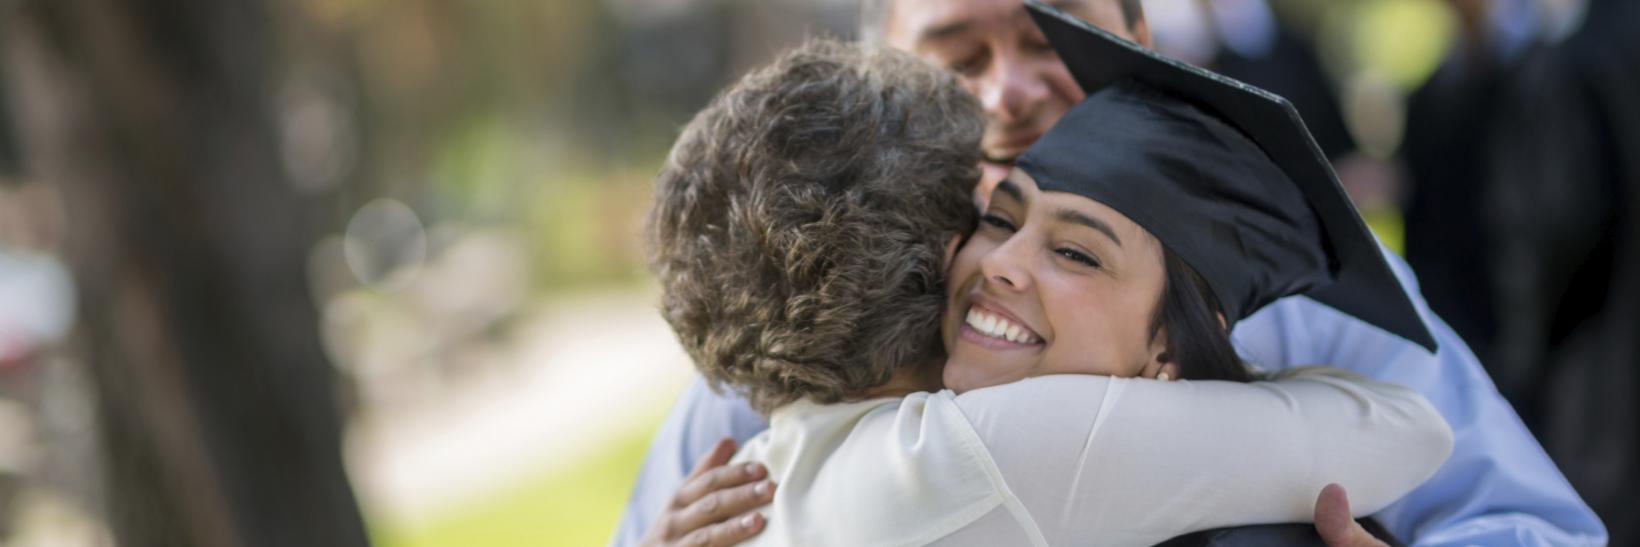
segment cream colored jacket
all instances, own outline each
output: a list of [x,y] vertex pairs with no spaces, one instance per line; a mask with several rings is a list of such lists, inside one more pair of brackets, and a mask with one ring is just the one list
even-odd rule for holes
[[792,403],[773,412],[770,429],[748,441],[735,460],[764,462],[779,485],[773,504],[764,509],[768,526],[750,545],[912,546],[917,545],[1149,545],[1188,532],[1233,525],[1311,521],[1315,498],[1329,481],[1343,484],[1358,517],[1377,512],[1431,476],[1452,450],[1451,431],[1436,410],[1415,391],[1330,369],[1307,368],[1268,382],[1162,381],[1074,375],[1040,377],[956,395],[950,390],[840,404]]

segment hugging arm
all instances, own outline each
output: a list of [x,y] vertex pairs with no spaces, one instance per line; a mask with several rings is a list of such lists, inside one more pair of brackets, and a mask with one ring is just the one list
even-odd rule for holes
[[1090,376],[1050,376],[968,392],[957,401],[992,454],[1006,482],[1053,544],[1078,544],[1096,538],[1108,544],[1150,544],[1190,531],[1235,525],[1310,521],[1317,495],[1328,482],[1346,486],[1357,516],[1373,513],[1394,501],[1433,473],[1451,450],[1451,433],[1435,410],[1416,392],[1323,369],[1307,369],[1273,382],[1163,382]]
[[[651,525],[673,510],[677,495],[684,489],[693,469],[699,469],[702,462],[720,464],[729,460],[710,461],[718,442],[726,437],[742,443],[768,427],[767,423],[753,411],[747,402],[731,393],[719,394],[708,388],[698,376],[682,393],[651,443],[620,521],[610,542],[611,547],[628,547],[638,545],[651,529]],[[707,470],[720,466],[708,465]]]
[[755,462],[727,466],[738,445],[733,439],[723,438],[695,466],[682,485],[639,542],[643,547],[728,547],[760,532],[764,523],[762,515],[750,511],[772,500],[774,484],[767,480],[767,470]]

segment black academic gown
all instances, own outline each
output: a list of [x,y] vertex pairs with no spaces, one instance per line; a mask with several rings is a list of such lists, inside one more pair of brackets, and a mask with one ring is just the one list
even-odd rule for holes
[[1405,232],[1405,259],[1417,274],[1426,303],[1467,343],[1483,363],[1490,363],[1496,328],[1491,271],[1476,265],[1488,264],[1493,245],[1484,232],[1482,193],[1489,182],[1487,136],[1492,133],[1498,107],[1498,95],[1508,69],[1487,55],[1454,54],[1408,99],[1405,134],[1400,154],[1410,183],[1402,212]]
[[[1312,523],[1294,523],[1289,524],[1255,525],[1208,530],[1177,537],[1162,543],[1156,547],[1325,547],[1324,543]],[[1392,547],[1404,545],[1371,519],[1358,520],[1366,530]]]
[[1489,159],[1491,183],[1482,197],[1487,206],[1486,229],[1495,236],[1492,261],[1498,322],[1497,343],[1490,366],[1501,390],[1509,395],[1561,469],[1608,526],[1613,545],[1640,545],[1640,462],[1640,313],[1640,106],[1640,4],[1629,0],[1594,0],[1583,28],[1564,42],[1529,56],[1506,92]]

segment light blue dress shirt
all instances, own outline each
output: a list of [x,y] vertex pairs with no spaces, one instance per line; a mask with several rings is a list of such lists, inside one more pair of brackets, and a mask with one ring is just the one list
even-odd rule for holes
[[[1448,421],[1454,433],[1455,449],[1443,467],[1427,482],[1374,517],[1393,534],[1415,546],[1561,546],[1606,545],[1606,528],[1576,493],[1499,393],[1470,350],[1424,303],[1410,270],[1399,257],[1385,253],[1437,340],[1440,350],[1434,355],[1411,343],[1302,296],[1282,299],[1240,322],[1233,331],[1233,341],[1244,358],[1266,370],[1320,364],[1345,368],[1370,377],[1411,387],[1426,396]],[[612,542],[613,546],[633,546],[668,502],[698,458],[723,436],[744,441],[768,426],[742,399],[713,393],[698,379],[688,386],[653,441]]]

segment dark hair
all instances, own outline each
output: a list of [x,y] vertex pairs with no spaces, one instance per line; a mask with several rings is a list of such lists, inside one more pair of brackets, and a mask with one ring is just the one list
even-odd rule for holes
[[813,40],[741,79],[688,123],[657,178],[648,228],[650,263],[663,289],[661,310],[700,372],[715,389],[729,384],[762,413],[804,397],[824,404],[851,398],[888,381],[898,371],[944,359],[938,326],[944,306],[944,251],[948,240],[972,231],[976,215],[969,195],[978,180],[983,116],[977,101],[948,74],[906,53],[867,45]]
[[1256,379],[1237,354],[1229,338],[1228,326],[1220,322],[1220,306],[1204,279],[1180,257],[1163,246],[1165,278],[1162,294],[1151,324],[1151,336],[1155,336],[1165,329],[1167,336],[1166,352],[1170,361],[1177,364],[1181,378],[1205,380],[1225,380],[1247,382]]
[[[858,29],[860,38],[866,41],[880,41],[894,0],[860,0],[859,19]],[[1141,0],[1119,0],[1126,27],[1131,31],[1143,15]]]

